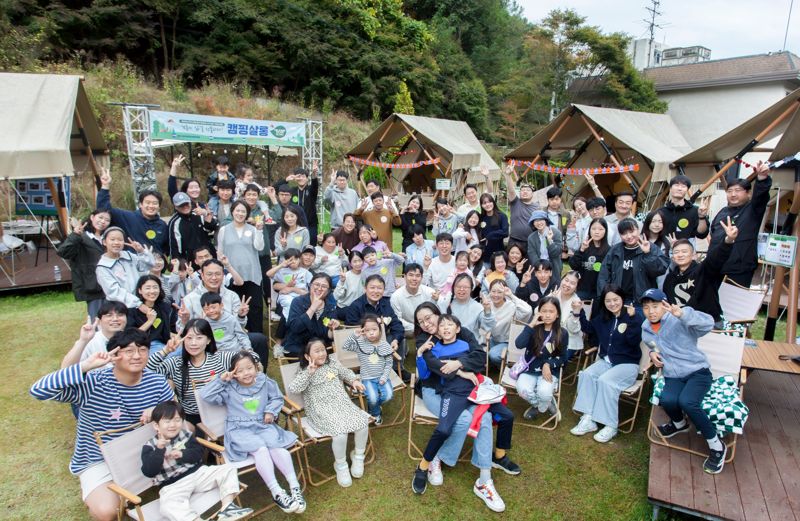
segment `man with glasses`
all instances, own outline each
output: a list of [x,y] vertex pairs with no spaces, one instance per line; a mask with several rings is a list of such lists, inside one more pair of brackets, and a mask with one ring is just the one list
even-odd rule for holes
[[522,182],[519,187],[519,194],[517,194],[515,187],[515,183],[511,178],[514,168],[509,164],[504,171],[507,188],[507,192],[509,204],[510,220],[510,231],[508,243],[509,247],[514,244],[518,245],[525,251],[527,244],[527,239],[531,232],[528,222],[533,211],[541,209],[539,204],[533,200],[534,192],[532,186],[526,182]]
[[[119,503],[118,496],[107,488],[113,478],[92,433],[124,428],[138,422],[149,423],[151,410],[161,402],[174,400],[174,393],[163,375],[145,369],[150,345],[146,333],[135,328],[130,328],[113,334],[108,343],[108,350],[94,353],[86,359],[44,376],[31,386],[30,395],[40,400],[52,400],[80,406],[74,452],[69,467],[71,472],[80,478],[83,499],[93,520],[116,520]],[[105,442],[125,434],[123,432],[106,435]]]
[[754,189],[751,198],[751,183],[745,178],[729,179],[726,191],[727,205],[718,212],[711,225],[711,238],[709,250],[720,247],[726,236],[726,232],[720,223],[724,220],[738,227],[738,235],[728,259],[723,266],[721,273],[740,285],[749,288],[757,265],[757,238],[769,199],[769,192],[772,184],[768,165],[759,161],[754,170],[757,175]]

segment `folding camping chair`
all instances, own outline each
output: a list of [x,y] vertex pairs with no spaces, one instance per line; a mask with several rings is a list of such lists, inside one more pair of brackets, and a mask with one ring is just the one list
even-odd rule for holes
[[[209,403],[202,398],[196,380],[191,380],[201,422],[196,427],[205,434],[208,440],[217,444],[222,444],[224,435],[227,412],[225,407]],[[237,469],[239,476],[247,475],[255,470],[255,463],[252,455],[239,462],[228,462],[223,451],[213,455],[219,464],[228,463]],[[298,479],[302,482],[302,490],[306,489],[306,481],[301,460],[299,455],[302,445],[298,440],[295,445],[286,450],[296,458]],[[266,506],[256,511],[251,515],[255,516],[272,508],[276,505],[271,502]],[[288,415],[289,411],[284,405],[282,412]],[[276,423],[279,418],[275,418]]]
[[[572,365],[574,359],[574,369],[569,372],[564,377],[563,383],[570,385],[577,382],[578,373],[586,366],[586,360],[587,358],[585,346],[584,344],[584,349],[582,349],[577,352],[577,356],[573,355],[573,358],[569,361]],[[586,316],[587,320],[591,320],[591,315],[593,300],[583,300],[583,310]],[[562,310],[562,313],[571,311]]]
[[[510,368],[525,354],[525,349],[517,349],[515,341],[526,325],[515,322],[513,322],[510,327],[508,347],[504,351],[500,370],[501,378],[499,383],[507,390],[507,395],[517,394],[516,387],[516,381],[510,377]],[[551,415],[537,423],[528,423],[521,417],[515,418],[515,424],[551,431],[556,429],[561,418],[560,407],[562,377],[563,369],[560,369],[558,375],[558,384],[553,396],[556,402],[556,413]]]
[[763,300],[767,290],[761,290],[746,288],[731,280],[726,275],[719,289],[719,300],[723,313],[725,319],[732,324],[743,324],[747,329],[748,333],[751,325],[756,321],[758,313],[763,305]]
[[[637,377],[635,382],[620,393],[619,402],[632,405],[633,409],[629,417],[623,419],[621,414],[618,426],[618,431],[624,433],[630,433],[634,428],[639,409],[641,408],[641,401],[646,385],[649,372],[652,367],[649,355],[649,348],[641,341],[640,346],[641,352]],[[584,368],[589,365],[589,360],[595,360],[599,352],[598,346],[586,350],[586,361]],[[575,399],[577,401],[577,393]]]
[[[745,339],[738,336],[732,336],[717,332],[711,332],[700,338],[698,342],[698,348],[707,356],[712,376],[715,380],[722,376],[729,376],[734,378],[739,389],[739,397],[743,399],[743,388],[746,383],[746,372],[742,368],[741,363],[743,354]],[[702,452],[691,448],[691,439],[681,436],[668,439],[661,437],[657,429],[657,424],[666,422],[667,416],[660,407],[652,406],[650,415],[648,433],[648,438],[651,442],[704,457],[708,455],[707,448]],[[725,462],[729,463],[734,460],[737,439],[738,435],[734,433],[729,441],[722,440],[727,445],[728,453]],[[680,443],[681,439],[687,443]],[[660,419],[655,419],[657,414]]]
[[[160,513],[159,498],[145,504],[139,494],[153,487],[152,479],[143,475],[141,471],[142,462],[141,458],[142,446],[157,434],[151,422],[143,426],[138,423],[119,429],[93,433],[103,455],[105,462],[109,467],[113,482],[107,488],[119,496],[119,508],[118,519],[122,519],[125,515],[138,521],[157,521],[166,519]],[[221,500],[219,489],[193,494],[190,499],[190,506],[197,512],[202,513],[208,511]],[[197,437],[197,442],[213,451],[221,451],[222,447]],[[105,442],[104,438],[111,434],[126,433]],[[245,489],[246,485],[240,484],[240,492]],[[127,508],[130,504],[134,508]]]
[[[406,419],[407,387],[398,374],[402,369],[402,359],[398,353],[394,352],[393,356],[397,363],[396,370],[391,370],[389,377],[395,396],[400,396],[401,404],[399,409],[391,421],[386,421],[380,426],[375,426],[376,429],[385,427],[394,426],[404,423]],[[343,327],[333,331],[334,335],[333,342],[335,358],[345,367],[357,372],[360,368],[358,359],[358,355],[354,352],[346,351],[342,348],[345,342],[357,327]],[[385,330],[382,334],[382,339],[385,340]],[[362,407],[365,402],[362,400]]]
[[[308,483],[313,486],[319,486],[335,478],[335,473],[327,474],[311,464],[308,453],[308,447],[330,441],[332,436],[322,435],[305,415],[303,394],[288,393],[288,386],[294,379],[299,369],[299,363],[288,363],[279,366],[285,394],[285,406],[287,414],[287,426],[294,428],[300,439],[304,463],[307,474]],[[366,451],[367,457],[365,464],[372,463],[375,458],[375,448],[370,435]],[[318,481],[314,481],[316,476],[320,477]]]

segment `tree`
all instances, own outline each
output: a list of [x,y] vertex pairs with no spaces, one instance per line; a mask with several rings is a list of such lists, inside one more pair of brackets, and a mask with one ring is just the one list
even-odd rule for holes
[[414,113],[414,107],[408,87],[404,79],[398,84],[398,90],[394,97],[394,105],[393,112],[398,113],[413,115]]

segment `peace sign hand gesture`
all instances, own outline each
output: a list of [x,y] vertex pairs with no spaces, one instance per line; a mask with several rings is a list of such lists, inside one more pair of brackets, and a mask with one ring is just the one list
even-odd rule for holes
[[94,322],[91,321],[91,317],[87,315],[87,320],[85,324],[81,326],[79,338],[84,343],[88,343],[94,337],[96,328],[99,322],[99,318],[95,318]]
[[661,304],[665,310],[677,318],[681,318],[683,315],[683,311],[681,307],[677,305],[670,304],[667,300],[663,300]]
[[87,359],[80,363],[80,368],[83,373],[87,373],[92,370],[103,367],[111,362],[115,362],[120,356],[118,352],[120,348],[119,346],[110,352],[98,352],[94,353]]
[[586,239],[582,241],[580,248],[581,253],[582,252],[585,252],[588,248],[590,245],[590,239],[588,236]]
[[129,240],[131,241],[125,242],[125,245],[130,247],[135,251],[138,253],[141,253],[145,251],[145,249],[142,244],[134,240]]
[[533,270],[533,266],[530,266],[525,272],[522,277],[521,282],[522,285],[526,285],[531,281],[532,277]]
[[238,313],[239,317],[243,317],[247,315],[249,312],[249,304],[252,298],[253,297],[246,297],[246,299],[243,295],[241,298],[241,304]]
[[421,345],[421,346],[417,348],[417,356],[421,356],[424,352],[429,350],[433,348],[434,344],[432,341],[433,337],[433,335],[431,335],[426,342]]
[[702,219],[703,218],[707,217],[710,209],[710,197],[704,197],[701,201],[701,203],[698,209],[698,217]]
[[737,226],[732,223],[730,215],[727,218],[727,224],[724,220],[720,220],[720,225],[724,230],[726,234],[725,241],[728,245],[734,243],[738,236],[739,231]]
[[639,242],[639,246],[642,252],[646,254],[650,252],[651,250],[651,244],[648,239],[644,236],[642,236]]
[[179,154],[173,159],[172,163],[172,167],[173,171],[184,162],[185,158],[186,157],[181,154]]
[[627,312],[630,317],[634,317],[635,315],[635,307],[631,304],[630,304],[623,306],[626,308]]
[[575,313],[580,313],[583,307],[583,304],[581,300],[577,299],[573,299],[571,303],[571,308],[574,314]]
[[109,189],[111,184],[112,178],[111,179],[110,169],[102,167],[101,170],[100,181],[102,189]]

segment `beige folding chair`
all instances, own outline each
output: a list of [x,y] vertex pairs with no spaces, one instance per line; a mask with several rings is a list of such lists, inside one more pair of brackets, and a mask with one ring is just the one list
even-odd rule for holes
[[[191,380],[201,422],[197,424],[197,428],[204,433],[208,440],[217,444],[224,444],[223,440],[227,413],[226,407],[212,404],[201,398],[198,380]],[[244,476],[256,470],[254,458],[250,456],[239,462],[228,462],[223,451],[214,454],[218,464],[228,463],[238,470],[238,476]],[[299,455],[303,445],[299,440],[287,451],[296,458],[298,480],[301,481],[302,491],[306,490],[306,481],[301,459]],[[274,507],[275,503],[269,503],[264,507],[256,511],[251,515],[255,516]],[[288,417],[289,409],[284,406],[282,410]],[[276,423],[279,418],[275,418]]]
[[649,348],[642,342],[640,345],[641,353],[637,378],[633,385],[622,391],[620,395],[620,403],[625,403],[633,406],[633,410],[630,416],[618,422],[618,430],[623,433],[629,433],[633,430],[646,386],[649,373],[652,366],[649,354]]
[[[423,456],[423,448],[416,444],[413,437],[414,426],[422,426],[435,428],[438,424],[439,416],[438,412],[432,412],[426,406],[422,398],[413,392],[415,383],[418,379],[416,372],[412,375],[409,387],[411,392],[409,409],[408,422],[407,452],[410,459],[415,460],[421,460]],[[460,462],[470,461],[472,450],[470,447],[467,451],[463,450],[458,460]]]
[[[391,421],[385,421],[379,426],[375,425],[375,429],[399,425],[406,421],[407,393],[408,387],[402,380],[398,373],[402,368],[402,359],[398,353],[394,351],[393,356],[397,363],[397,370],[392,369],[389,376],[395,396],[399,396],[401,403],[399,409]],[[345,367],[350,369],[357,373],[359,372],[360,366],[357,353],[351,351],[347,351],[342,348],[345,342],[357,327],[343,327],[333,331],[334,335],[333,342],[335,358]],[[382,340],[386,340],[385,330],[382,331]],[[361,399],[361,406],[365,407],[365,400]]]
[[[517,395],[516,386],[516,381],[512,379],[509,375],[511,367],[524,355],[525,350],[516,348],[516,339],[523,330],[525,324],[514,322],[510,327],[508,347],[504,351],[500,370],[501,378],[499,383],[507,390],[507,395]],[[558,384],[553,397],[556,401],[556,414],[551,414],[546,418],[536,423],[529,423],[520,417],[516,419],[514,423],[525,426],[545,430],[552,430],[556,429],[561,418],[560,407],[562,376],[563,370],[560,369],[558,375]]]
[[766,290],[757,290],[743,287],[726,276],[719,288],[719,297],[720,305],[723,311],[724,318],[729,322],[733,324],[744,324],[748,329],[748,333],[750,327],[756,320],[763,303],[766,292]]
[[[711,332],[700,338],[698,342],[698,348],[707,356],[712,376],[715,380],[722,376],[730,376],[735,379],[739,388],[740,398],[743,398],[743,387],[746,382],[746,373],[741,366],[745,340],[743,337],[726,335],[718,332]],[[667,416],[660,407],[653,406],[651,410],[648,432],[648,438],[651,442],[704,457],[708,455],[707,448],[702,452],[691,448],[691,440],[686,436],[678,436],[668,439],[661,437],[656,426],[667,421]],[[728,451],[725,462],[730,463],[735,457],[737,434],[733,434],[729,441],[723,440],[727,447]]]
[[[299,363],[280,364],[280,371],[285,393],[285,407],[288,419],[288,425],[294,429],[300,439],[301,447],[308,483],[313,486],[319,486],[335,478],[335,473],[329,474],[312,465],[308,453],[309,446],[331,441],[331,436],[323,435],[305,415],[303,394],[288,393],[288,386],[293,381],[299,370]],[[375,448],[370,434],[366,452],[367,457],[365,464],[373,463],[375,456]],[[331,458],[331,468],[333,463]]]
[[[119,508],[118,519],[122,519],[125,515],[138,521],[154,521],[165,520],[160,511],[159,498],[144,504],[140,494],[154,487],[152,479],[143,475],[141,471],[142,462],[141,458],[142,446],[157,434],[151,422],[143,426],[138,423],[118,429],[94,433],[95,439],[99,446],[105,462],[109,468],[113,481],[107,488],[119,496]],[[219,488],[208,491],[194,494],[190,497],[190,504],[193,510],[200,513],[208,511],[221,500]],[[198,443],[214,451],[223,450],[220,446],[197,437]],[[111,434],[126,433],[107,441],[103,441]],[[245,489],[246,485],[240,484],[240,492]],[[130,504],[134,508],[128,508]]]

